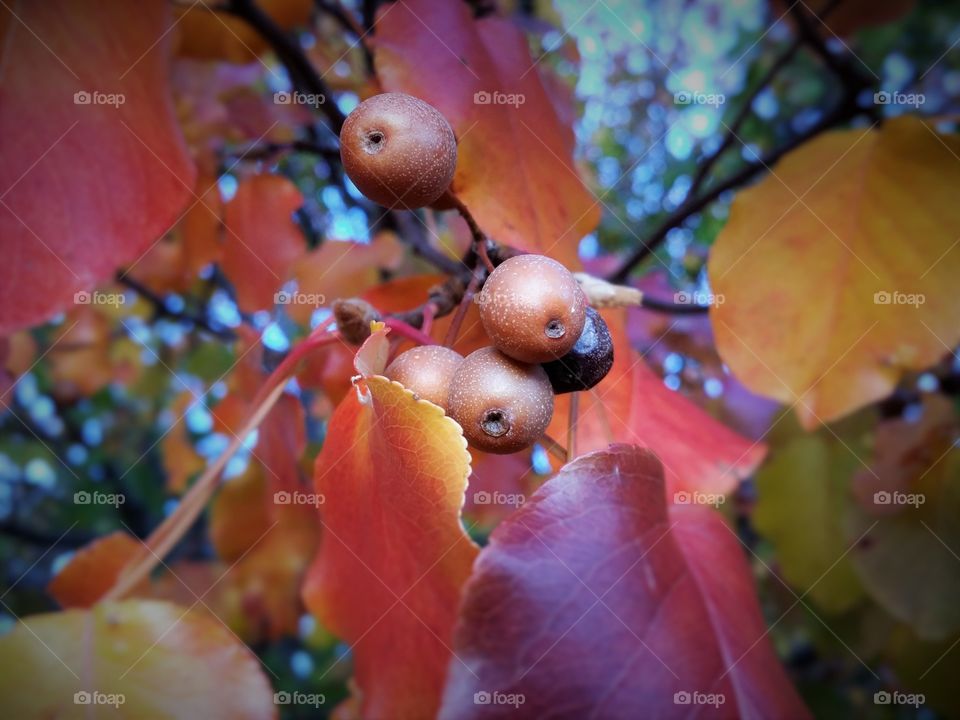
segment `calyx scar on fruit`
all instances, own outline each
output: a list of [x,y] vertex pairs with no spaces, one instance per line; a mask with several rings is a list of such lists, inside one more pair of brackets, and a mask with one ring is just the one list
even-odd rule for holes
[[502,454],[516,452],[529,446],[541,437],[549,424],[553,414],[554,396],[549,380],[543,368],[537,365],[523,363],[505,355],[493,347],[484,347],[468,355],[454,372],[448,400],[449,415],[460,424],[469,443],[477,449],[492,453]]
[[364,195],[378,204],[392,208],[414,209],[430,205],[444,194],[453,179],[457,161],[456,138],[448,122],[436,108],[420,99],[401,93],[384,93],[370,98],[359,104],[347,117],[340,134],[340,152],[344,169],[349,178]]

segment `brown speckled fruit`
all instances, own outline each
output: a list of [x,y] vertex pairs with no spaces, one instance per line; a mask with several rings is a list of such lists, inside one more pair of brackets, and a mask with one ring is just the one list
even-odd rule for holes
[[519,362],[503,354],[493,347],[484,347],[468,355],[453,375],[448,402],[448,414],[460,424],[469,443],[478,450],[498,454],[512,453],[528,447],[541,437],[549,424],[553,413],[554,397],[550,382],[542,367]]
[[422,398],[430,401],[446,410],[451,380],[456,370],[464,359],[460,354],[448,348],[437,345],[425,345],[413,348],[402,353],[387,367],[384,374],[388,378],[399,382]]
[[448,122],[436,108],[414,97],[401,93],[385,93],[372,97],[358,105],[347,117],[340,134],[340,151],[344,169],[351,180],[366,197],[386,207],[414,209],[430,205],[442,195],[452,182],[457,160],[456,138]]
[[503,262],[490,274],[476,300],[484,327],[496,347],[513,358],[529,363],[547,362],[563,356],[573,347],[583,330],[586,314],[587,300],[573,275],[560,263],[545,256],[529,254],[513,257]]

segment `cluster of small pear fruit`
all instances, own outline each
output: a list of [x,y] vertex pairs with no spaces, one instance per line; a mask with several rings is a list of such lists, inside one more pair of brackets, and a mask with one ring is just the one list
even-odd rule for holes
[[[493,344],[475,351],[465,358],[450,348],[434,345],[419,346],[402,353],[386,368],[385,374],[422,398],[438,405],[461,426],[469,444],[482,451],[502,454],[523,450],[542,437],[552,418],[555,394],[590,389],[607,375],[613,362],[612,341],[605,321],[589,304],[575,277],[560,263],[546,256],[529,254],[510,257],[492,271],[475,299],[484,329]],[[391,208],[415,209],[436,203],[448,191],[457,163],[456,139],[448,122],[436,108],[414,97],[399,93],[384,93],[362,102],[347,118],[341,132],[341,155],[346,173],[359,190],[371,200]]]

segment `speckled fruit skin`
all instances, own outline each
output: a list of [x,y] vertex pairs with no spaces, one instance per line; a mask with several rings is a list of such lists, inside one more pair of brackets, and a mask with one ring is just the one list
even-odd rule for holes
[[503,354],[493,347],[486,347],[475,351],[466,357],[454,374],[448,401],[448,414],[460,424],[468,441],[474,448],[490,453],[507,454],[527,448],[543,435],[553,415],[554,395],[549,380],[541,366],[521,363]]
[[602,316],[593,307],[587,307],[586,321],[582,333],[573,348],[563,357],[542,365],[552,384],[554,392],[558,394],[587,390],[598,384],[608,373],[614,363],[614,351],[612,339],[608,328]]
[[448,122],[436,108],[416,98],[402,93],[385,93],[372,97],[358,105],[347,117],[340,134],[340,153],[345,171],[351,180],[366,197],[385,207],[415,209],[429,205],[438,199],[450,185],[456,168],[457,156],[456,138]]
[[448,348],[437,345],[426,345],[413,348],[398,355],[386,369],[384,374],[388,378],[399,382],[421,398],[429,401],[446,410],[451,382],[455,372],[464,359],[460,354]]
[[587,299],[572,274],[560,263],[544,255],[519,255],[504,261],[490,274],[477,298],[481,319],[487,333],[497,348],[513,358],[529,363],[547,362],[563,356],[573,347],[582,332],[586,315]]

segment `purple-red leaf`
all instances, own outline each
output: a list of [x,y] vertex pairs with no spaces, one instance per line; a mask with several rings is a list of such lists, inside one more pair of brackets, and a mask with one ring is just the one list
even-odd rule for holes
[[768,638],[742,548],[719,514],[704,507],[676,506],[666,509],[662,468],[652,453],[633,446],[615,445],[575,460],[538,490],[530,500],[496,529],[478,559],[465,593],[441,715],[443,720],[498,717],[605,718],[657,717],[804,718],[809,716],[780,666]]

